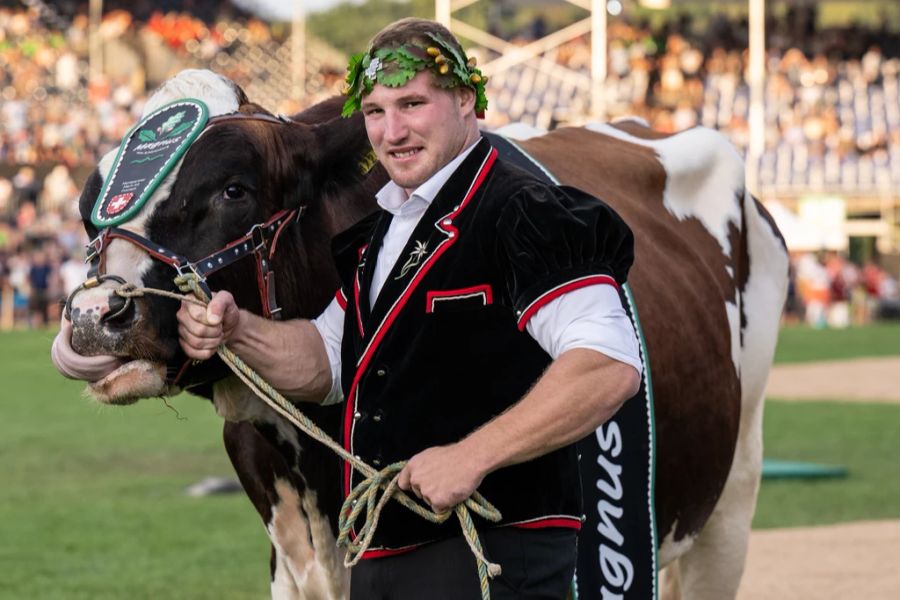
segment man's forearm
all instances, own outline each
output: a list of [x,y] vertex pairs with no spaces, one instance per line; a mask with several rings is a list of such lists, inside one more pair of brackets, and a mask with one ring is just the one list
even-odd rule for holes
[[323,340],[315,327],[310,321],[303,319],[284,321],[271,321],[241,309],[239,322],[227,345],[264,379],[283,394],[293,400],[321,402],[331,388],[331,371]]
[[623,402],[635,394],[640,382],[637,372],[630,366],[612,359],[592,350],[576,349],[562,354],[546,371],[531,390],[520,402],[461,441],[460,445],[467,449],[485,474],[502,467],[526,461],[576,441],[589,434],[614,415]]

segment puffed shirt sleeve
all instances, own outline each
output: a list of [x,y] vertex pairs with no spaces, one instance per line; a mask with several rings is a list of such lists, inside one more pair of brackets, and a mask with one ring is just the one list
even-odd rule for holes
[[343,292],[339,290],[336,296],[319,316],[311,321],[319,333],[324,343],[331,370],[332,380],[331,388],[322,403],[323,405],[334,404],[342,402],[344,398],[341,386],[341,348],[344,319],[344,307],[347,301],[341,302]]
[[526,330],[552,358],[556,358],[566,351],[575,348],[592,349],[631,366],[641,373],[642,365],[633,324],[622,306],[619,290],[633,261],[633,237],[629,228],[615,212],[601,201],[574,188],[536,185],[522,190],[512,197],[504,208],[498,221],[499,257],[504,269],[507,290],[520,328]]
[[518,190],[506,203],[500,213],[497,224],[497,261],[505,279],[507,296],[515,312],[519,329],[524,330],[528,321],[541,308],[557,297],[580,288],[606,283],[618,289],[624,283],[633,260],[633,237],[630,229],[614,211],[601,201],[575,188],[535,185]]

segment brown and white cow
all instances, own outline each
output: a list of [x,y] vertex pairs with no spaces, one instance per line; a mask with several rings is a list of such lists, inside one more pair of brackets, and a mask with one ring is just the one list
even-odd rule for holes
[[[721,135],[701,128],[663,137],[636,123],[561,129],[545,135],[528,134],[518,143],[560,180],[606,200],[635,231],[636,260],[629,276],[652,364],[657,435],[656,513],[660,542],[660,565],[676,566],[681,591],[686,598],[733,598],[741,576],[760,477],[763,394],[786,290],[787,256],[783,241],[763,208],[745,191],[742,160]],[[122,226],[194,261],[217,250],[284,207],[307,206],[305,217],[282,235],[271,266],[277,274],[277,296],[287,318],[316,316],[332,296],[337,281],[329,253],[329,238],[374,209],[373,192],[386,180],[382,169],[360,170],[368,146],[361,118],[339,119],[340,100],[312,107],[289,124],[269,119],[232,119],[208,127],[135,219]],[[347,595],[348,579],[334,545],[334,527],[339,498],[336,459],[269,411],[215,361],[194,370],[177,386],[171,382],[181,363],[175,324],[176,300],[142,297],[124,312],[109,282],[72,298],[73,346],[83,354],[114,353],[129,362],[88,390],[103,403],[128,403],[142,397],[175,393],[184,386],[211,398],[225,421],[225,445],[244,487],[263,519],[272,541],[272,596],[280,598],[305,597],[339,598]],[[145,112],[183,96],[204,100],[213,115],[262,112],[235,85],[209,72],[187,71],[166,83],[151,97]],[[114,239],[105,250],[105,271],[138,286],[172,289],[173,270],[126,240]],[[251,260],[210,276],[211,288],[232,290],[241,305],[262,311]],[[90,236],[98,234],[88,216],[113,157],[105,157],[81,194],[81,210]],[[336,433],[340,410],[303,406],[327,430]]]

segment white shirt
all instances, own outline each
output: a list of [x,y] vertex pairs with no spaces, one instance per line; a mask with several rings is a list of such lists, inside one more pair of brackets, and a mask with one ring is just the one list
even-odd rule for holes
[[[539,309],[526,324],[526,331],[554,360],[569,349],[582,348],[591,349],[631,366],[641,375],[642,369],[638,344],[632,323],[622,307],[618,292],[611,285],[597,284],[578,289],[559,296]],[[413,230],[430,204],[447,181],[477,144],[473,144],[432,176],[407,198],[406,192],[390,180],[376,195],[377,203],[393,217],[378,253],[369,294],[370,305],[374,305],[381,288],[404,248]],[[343,401],[343,395],[340,384],[341,372],[341,346],[345,313],[335,298],[320,316],[312,321],[323,339],[332,370],[332,388],[324,402],[328,404]]]

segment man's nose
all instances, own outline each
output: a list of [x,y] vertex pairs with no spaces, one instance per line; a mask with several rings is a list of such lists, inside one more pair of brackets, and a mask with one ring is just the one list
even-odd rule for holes
[[387,141],[391,143],[396,143],[404,140],[408,134],[408,128],[404,118],[396,111],[389,110],[385,112],[385,136]]

